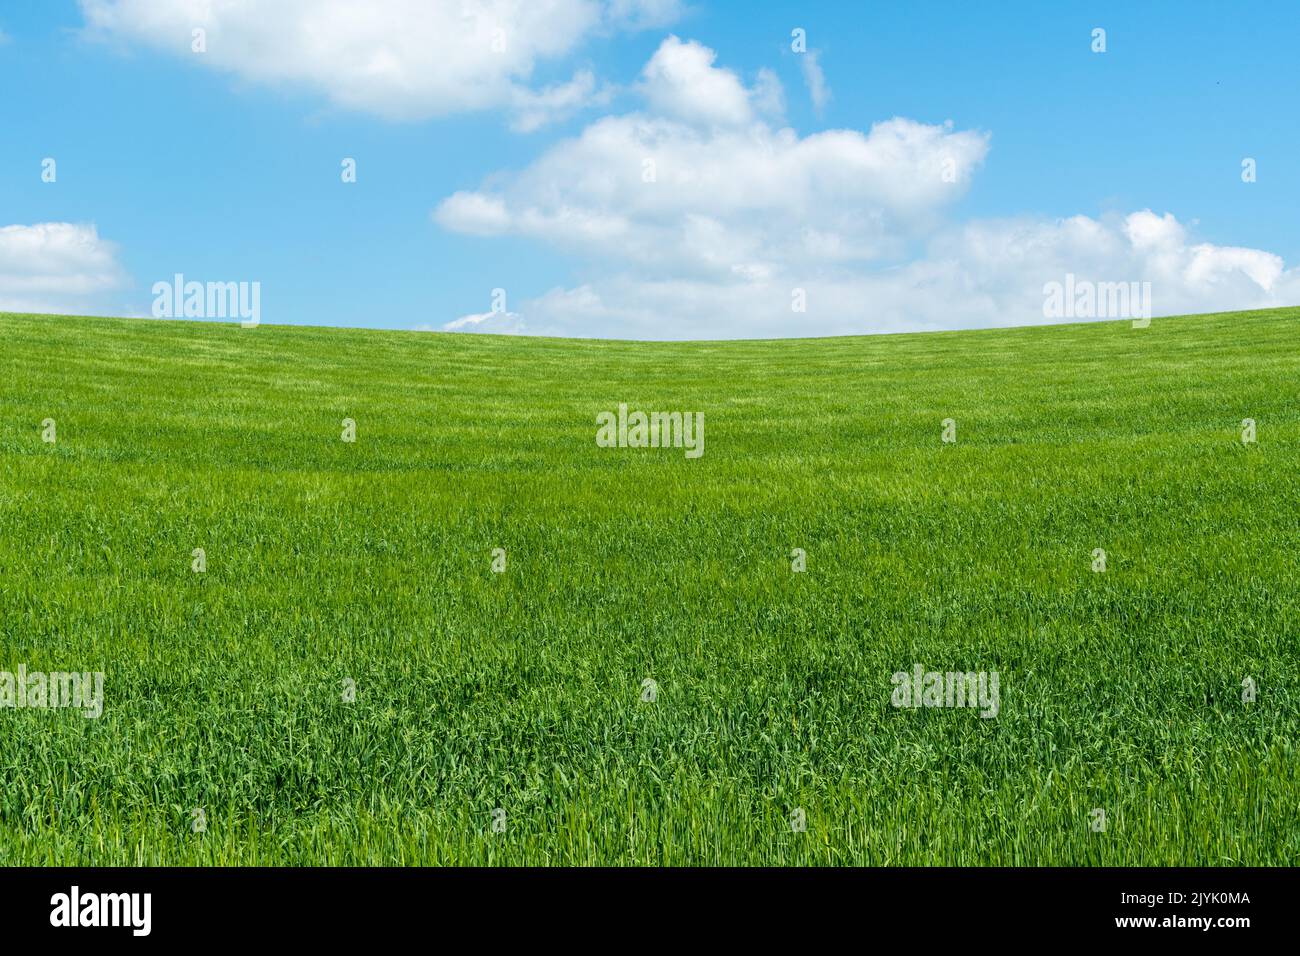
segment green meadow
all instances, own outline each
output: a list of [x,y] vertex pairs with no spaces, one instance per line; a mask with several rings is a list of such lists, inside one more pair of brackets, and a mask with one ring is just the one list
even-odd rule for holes
[[[0,707],[0,864],[1217,865],[1300,864],[1300,309],[1173,318],[953,333],[729,343],[637,343],[0,314],[0,671],[103,671],[103,715],[92,720],[74,708]],[[704,413],[706,450],[597,447],[596,417],[618,408]],[[997,717],[969,708],[891,706],[892,674],[923,669],[999,674]]]

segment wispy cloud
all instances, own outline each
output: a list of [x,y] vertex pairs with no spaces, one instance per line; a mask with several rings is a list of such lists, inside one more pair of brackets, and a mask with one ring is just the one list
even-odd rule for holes
[[800,56],[803,76],[815,111],[820,117],[831,98],[831,92],[819,61],[820,51],[810,50]]
[[[452,332],[477,332],[503,334],[523,334],[528,331],[522,316],[518,312],[500,311],[462,316],[441,326],[441,331]],[[426,331],[434,331],[429,326],[422,326],[417,330]]]

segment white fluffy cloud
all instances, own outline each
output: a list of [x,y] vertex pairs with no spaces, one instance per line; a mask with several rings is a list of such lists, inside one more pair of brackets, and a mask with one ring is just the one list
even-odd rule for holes
[[1087,282],[1150,282],[1153,314],[1168,315],[1293,304],[1300,292],[1300,272],[1285,269],[1281,258],[1265,251],[1192,241],[1187,228],[1172,215],[1143,210],[1112,220],[1096,220],[1082,215],[1060,220],[976,221],[944,233],[932,242],[927,259],[906,271],[914,284],[928,283],[936,292],[950,295],[958,314],[969,325],[1008,324],[999,312],[1020,322],[1042,321],[1043,287],[1048,282],[1063,282],[1067,273]]
[[[704,338],[839,334],[1043,323],[1044,285],[1072,274],[1081,282],[1150,282],[1154,315],[1292,304],[1300,299],[1300,274],[1269,252],[1195,242],[1175,216],[1146,210],[1115,219],[949,221],[948,212],[987,158],[988,135],[898,118],[874,124],[867,133],[839,128],[804,136],[773,124],[758,103],[772,100],[769,78],[747,87],[738,75],[715,65],[712,50],[670,36],[656,52],[642,75],[643,112],[600,119],[517,173],[494,175],[482,189],[455,192],[436,207],[433,219],[448,230],[482,236],[521,235],[580,256],[588,276],[577,288],[556,288],[523,304],[511,327],[539,334],[666,338]],[[488,331],[492,323],[468,316],[448,328]]]
[[[1150,282],[1154,316],[1293,305],[1300,301],[1300,270],[1286,270],[1280,258],[1264,251],[1192,242],[1176,219],[1143,210],[1111,222],[1081,216],[1063,220],[984,220],[942,230],[929,243],[925,254],[905,264],[876,269],[784,270],[766,277],[699,277],[622,269],[573,288],[555,288],[523,304],[518,322],[534,334],[665,339],[832,335],[990,327],[1044,323],[1045,285],[1073,274],[1078,282]],[[806,312],[793,312],[793,292],[798,288],[806,301]]]
[[[538,62],[561,60],[593,35],[623,29],[641,29],[664,25],[680,14],[679,0],[365,0],[280,0],[259,5],[240,0],[80,0],[90,35],[150,45],[259,83],[280,84],[322,93],[337,105],[404,121],[485,109],[510,111],[515,126],[529,130],[589,103],[602,101],[602,91],[590,73],[579,72],[568,82],[534,90],[529,81]],[[206,52],[192,52],[193,30],[204,29]]]
[[763,76],[749,88],[732,72],[714,67],[712,50],[670,37],[659,48],[642,76],[648,111],[604,118],[543,154],[532,166],[513,176],[494,177],[492,188],[454,193],[434,210],[435,221],[453,231],[482,236],[514,234],[531,237],[600,259],[631,262],[666,274],[764,279],[801,264],[810,268],[832,263],[863,262],[899,255],[938,221],[940,211],[960,196],[989,148],[984,134],[896,119],[876,124],[869,132],[833,130],[802,137],[763,119],[761,103],[771,103],[771,80]]
[[[457,192],[442,202],[433,215],[443,227],[473,235],[524,235],[593,255],[702,273],[765,276],[797,263],[865,261],[897,255],[936,222],[940,211],[963,193],[970,172],[984,160],[988,140],[980,134],[895,119],[875,125],[868,134],[838,129],[805,137],[758,122],[702,128],[673,118],[637,114],[600,119],[575,139],[557,145],[527,169],[491,189]],[[955,182],[944,181],[943,170],[949,160],[959,172]]]
[[643,71],[643,92],[652,110],[662,116],[686,122],[707,125],[739,126],[752,121],[754,117],[751,94],[734,72],[712,66],[717,55],[712,50],[693,41],[685,42],[671,35],[660,46]]
[[62,223],[40,223],[31,225],[11,225],[0,227],[0,310],[18,312],[82,312],[99,308],[105,294],[121,286],[125,279],[114,244],[100,238],[94,225]]
[[[663,306],[676,294],[697,301],[784,284],[788,310],[792,278],[809,281],[829,271],[899,258],[942,221],[942,211],[962,195],[989,148],[986,134],[897,118],[876,124],[869,131],[831,130],[804,137],[771,121],[781,102],[780,86],[771,73],[761,72],[749,87],[736,73],[716,66],[713,50],[669,36],[646,65],[639,87],[647,105],[645,111],[597,120],[575,138],[561,142],[517,175],[492,177],[491,187],[454,193],[433,210],[435,221],[451,231],[480,236],[520,235],[563,248],[602,265],[604,280],[575,291],[568,305],[593,322],[564,328],[584,334],[625,334],[672,325],[672,319],[650,319],[631,296]],[[535,331],[534,313],[545,315],[548,328],[566,294],[556,293],[525,312],[529,330]],[[691,320],[678,334],[709,334],[728,313],[724,308],[702,326]],[[596,319],[613,319],[608,329]]]

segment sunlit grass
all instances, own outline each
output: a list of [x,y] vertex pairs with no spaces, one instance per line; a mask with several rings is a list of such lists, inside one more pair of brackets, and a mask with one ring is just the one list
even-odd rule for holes
[[[772,342],[644,344],[0,315],[0,669],[104,670],[105,715],[0,709],[0,862],[263,864],[1293,864],[1300,861],[1300,455],[1300,309],[1201,317],[964,333]],[[998,670],[1001,713],[890,707],[890,675],[917,663],[934,670]],[[704,412],[707,452],[597,448],[595,415],[618,406]],[[942,419],[956,419],[958,443],[940,443]],[[1242,419],[1257,420],[1258,443],[1240,442]],[[807,550],[807,573],[791,573],[794,547]],[[357,443],[340,441],[343,418],[357,421]],[[490,572],[495,547],[507,549],[507,572]],[[57,421],[57,444],[41,442],[43,419]],[[191,572],[192,549],[206,550],[207,573]],[[1107,572],[1091,571],[1092,549],[1107,550]],[[1089,830],[1092,809],[1106,809],[1105,833]],[[1258,700],[1242,702],[1243,678],[1258,682]],[[639,700],[645,677],[659,687],[653,704]],[[506,832],[491,831],[493,809],[506,810]],[[805,810],[807,832],[792,832],[793,809]]]

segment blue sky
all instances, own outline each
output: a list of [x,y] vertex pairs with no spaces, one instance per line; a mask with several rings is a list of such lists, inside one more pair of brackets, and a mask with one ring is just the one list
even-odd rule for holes
[[[512,2],[444,3],[458,17],[478,6],[503,28],[512,59],[497,69],[487,52],[463,55],[480,38],[413,17],[408,0],[377,0],[332,42],[294,21],[297,0],[282,0],[276,15],[240,23],[230,4],[153,0],[9,0],[0,6],[0,230],[0,307],[149,316],[153,284],[178,272],[198,281],[260,281],[262,322],[659,338],[700,338],[849,333],[1043,322],[1042,285],[1068,272],[1099,281],[1152,281],[1156,314],[1300,303],[1296,210],[1300,209],[1299,11],[1292,2],[1260,2],[1238,11],[1213,3],[743,3],[718,0],[537,0],[552,16],[524,16]],[[569,85],[563,107],[525,121],[520,104]],[[948,155],[959,156],[959,183],[912,188]],[[830,93],[818,110],[807,82],[811,55]],[[640,153],[659,158],[663,178],[644,184]],[[190,24],[205,25],[209,49],[191,53]],[[340,182],[342,158],[357,159],[357,183]],[[733,170],[744,195],[716,198]],[[645,117],[596,136],[603,120]],[[685,167],[703,156],[720,164],[709,174]],[[792,51],[792,29],[806,30],[806,53]],[[56,159],[56,182],[41,181],[44,158]],[[1256,160],[1257,181],[1242,182],[1243,159]],[[508,293],[505,311],[490,312],[496,288]],[[1106,52],[1091,50],[1096,27],[1106,30]],[[461,57],[435,83],[426,70]],[[381,61],[386,76],[370,84],[364,70]],[[793,289],[806,290],[805,310],[791,309]],[[67,231],[32,231],[37,224],[67,224]],[[872,125],[901,121],[873,138]]]

